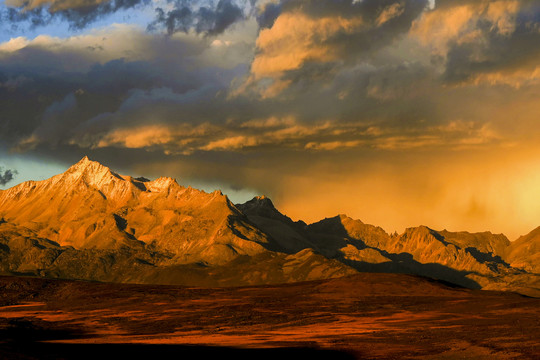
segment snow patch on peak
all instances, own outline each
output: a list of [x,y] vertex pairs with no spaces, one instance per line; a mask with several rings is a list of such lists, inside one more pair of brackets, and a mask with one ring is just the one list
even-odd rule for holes
[[100,163],[96,161],[90,160],[88,156],[84,156],[82,159],[70,167],[73,168],[84,168],[93,164],[98,164],[102,165]]
[[176,179],[169,177],[160,177],[155,180],[145,183],[146,188],[152,192],[159,192],[164,191],[174,186],[179,186],[179,185],[176,180]]
[[70,167],[65,173],[72,174],[83,174],[81,173],[94,174],[107,172],[111,172],[109,168],[96,161],[92,161],[86,156],[78,162]]
[[118,174],[112,171],[107,167],[96,161],[92,161],[86,156],[74,165],[69,168],[61,177],[61,181],[65,181],[68,184],[82,183],[86,185],[100,189],[107,187],[113,184],[126,184],[131,182]]

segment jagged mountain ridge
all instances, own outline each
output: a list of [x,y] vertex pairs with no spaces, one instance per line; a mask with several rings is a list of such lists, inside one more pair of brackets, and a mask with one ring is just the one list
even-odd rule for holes
[[[120,176],[104,166],[86,157],[63,173],[45,181],[23,183],[0,194],[0,211],[5,221],[31,229],[39,236],[53,241],[62,246],[70,245],[77,249],[107,249],[123,247],[136,248],[145,244],[169,253],[179,262],[207,261],[213,263],[223,263],[231,260],[239,254],[253,255],[264,251],[263,245],[270,245],[266,236],[241,220],[242,216],[226,196],[217,191],[210,194],[190,187],[182,187],[172,178],[161,178],[149,181]],[[250,232],[249,236],[243,236],[244,232]]]
[[65,172],[47,180],[26,182],[0,192],[0,269],[5,273],[25,273],[43,276],[126,282],[167,283],[198,285],[232,285],[285,282],[341,276],[361,271],[409,273],[431,277],[474,288],[514,290],[530,294],[539,293],[538,258],[537,234],[523,237],[513,244],[502,234],[437,231],[424,226],[408,229],[401,235],[389,235],[381,228],[341,215],[311,224],[293,220],[279,212],[268,197],[257,197],[243,204],[233,204],[219,191],[209,193],[180,185],[172,178],[146,179],[119,175],[101,164],[86,157]]
[[[527,273],[523,268],[511,266],[505,259],[505,254],[511,243],[504,235],[487,232],[479,233],[436,231],[425,226],[409,228],[401,235],[389,235],[383,229],[343,215],[327,218],[315,223],[305,226],[302,233],[316,251],[328,258],[336,259],[360,271],[379,272],[410,273],[448,281],[463,286],[475,288],[513,290],[532,295],[540,295],[540,276],[533,272]],[[291,226],[291,222],[285,222],[285,226]],[[250,211],[246,210],[249,218]],[[265,225],[261,221],[258,225]]]
[[311,279],[309,272],[303,275],[290,268],[291,264],[301,265],[318,259],[315,267],[322,277],[351,274],[355,271],[336,261],[330,261],[308,250],[301,253],[286,251],[275,241],[257,228],[219,191],[208,193],[189,187],[180,186],[174,179],[162,178],[152,181],[117,174],[99,163],[85,157],[62,174],[38,182],[30,181],[0,192],[0,218],[4,219],[0,227],[0,262],[2,271],[14,273],[36,273],[46,276],[91,279],[104,281],[182,283],[191,282],[190,277],[204,283],[221,284],[206,277],[210,270],[219,273],[216,277],[228,284],[240,283],[265,282],[265,276],[256,274],[232,276],[223,265],[243,257],[248,257],[238,266],[249,267],[251,262],[263,262],[260,267],[267,268],[274,262],[278,268],[273,276],[275,282],[282,282]]

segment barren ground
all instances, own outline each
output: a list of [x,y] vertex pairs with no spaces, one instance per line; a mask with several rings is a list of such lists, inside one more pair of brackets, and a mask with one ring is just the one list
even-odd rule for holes
[[392,274],[360,274],[347,278],[282,285],[234,288],[197,288],[99,283],[18,277],[0,277],[0,358],[42,359],[73,358],[109,358],[121,352],[123,358],[154,358],[158,356],[182,358],[225,356],[255,359],[268,356],[276,358],[393,359],[540,359],[540,300],[511,293],[470,290],[447,286],[441,283],[413,276]]

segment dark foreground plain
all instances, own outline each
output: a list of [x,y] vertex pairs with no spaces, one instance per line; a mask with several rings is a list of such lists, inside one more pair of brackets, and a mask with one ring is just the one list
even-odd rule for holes
[[464,289],[414,276],[394,274],[362,274],[349,277],[282,285],[233,288],[194,288],[170,286],[134,285],[57,280],[23,277],[0,277],[0,359],[90,359],[108,358],[145,359],[161,357],[186,359],[230,356],[234,359],[286,358],[378,359],[540,359],[540,299],[527,297],[513,293]]

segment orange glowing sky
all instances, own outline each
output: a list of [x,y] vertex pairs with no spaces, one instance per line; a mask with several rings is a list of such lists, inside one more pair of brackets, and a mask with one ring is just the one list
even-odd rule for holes
[[[220,188],[235,201],[244,201],[257,194],[267,194],[284,214],[309,222],[342,213],[394,232],[422,224],[438,229],[503,232],[512,240],[540,225],[540,128],[537,124],[540,107],[540,4],[527,0],[341,0],[233,0],[178,2],[133,0],[122,5],[113,0],[88,1],[84,9],[79,1],[9,1],[0,6],[5,29],[0,44],[0,182],[2,189],[31,178],[39,179],[64,170],[85,154],[125,174],[176,177],[180,183],[208,189]],[[19,171],[13,180],[3,176],[8,168]]]

